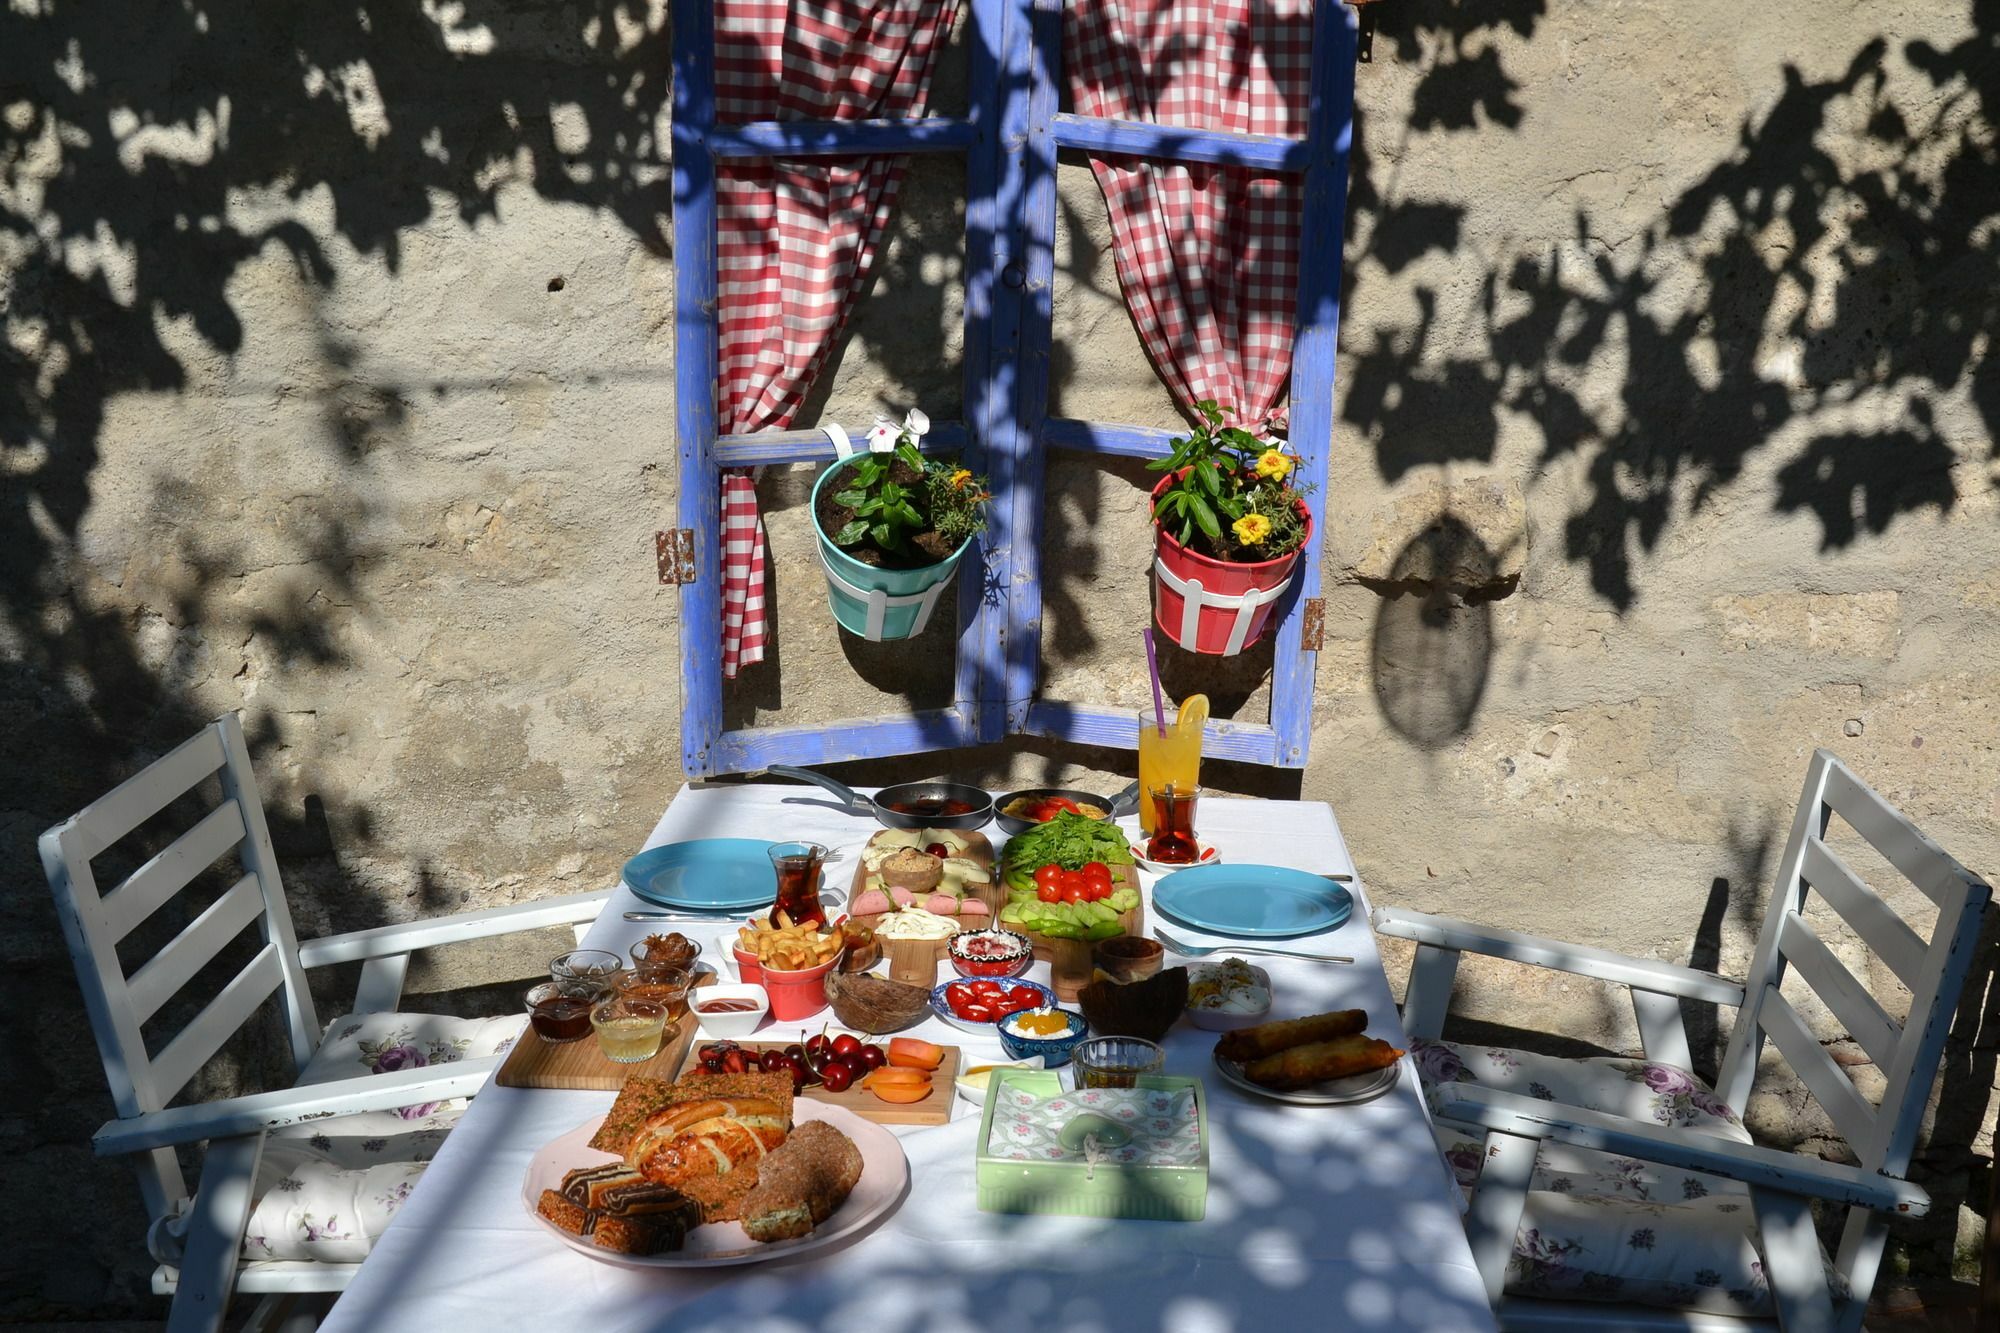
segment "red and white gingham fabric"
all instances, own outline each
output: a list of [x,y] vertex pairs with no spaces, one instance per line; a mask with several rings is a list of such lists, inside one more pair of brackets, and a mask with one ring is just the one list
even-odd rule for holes
[[[901,157],[731,161],[718,168],[719,419],[724,434],[788,428],[838,338],[856,299],[869,282],[878,245],[890,219],[904,166]],[[958,6],[951,0],[716,0],[715,75],[719,121],[901,119],[923,115],[934,58]],[[723,477],[723,673],[726,678],[764,656],[766,543],[751,478],[740,471]]]
[[[1171,392],[1183,406],[1213,399],[1241,423],[1264,422],[1285,394],[1291,365],[1297,298],[1302,193],[1298,176],[1114,155],[1092,157],[1093,168],[1107,201],[1121,286],[1141,339]],[[1065,6],[1064,60],[1077,113],[1230,132],[1304,138],[1309,124],[1312,11],[1310,0],[1074,0]]]

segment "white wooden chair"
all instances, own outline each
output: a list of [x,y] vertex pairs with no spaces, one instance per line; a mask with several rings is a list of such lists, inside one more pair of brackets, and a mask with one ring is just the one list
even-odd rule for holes
[[[1566,1105],[1538,1084],[1533,1095],[1447,1080],[1431,1084],[1439,1120],[1484,1136],[1466,1225],[1485,1284],[1505,1329],[1706,1329],[1859,1330],[1883,1252],[1889,1215],[1926,1213],[1929,1196],[1904,1178],[1991,892],[1828,752],[1813,756],[1746,985],[1689,968],[1388,908],[1374,914],[1380,933],[1417,942],[1405,1007],[1405,1026],[1417,1046],[1440,1037],[1459,957],[1470,951],[1629,986],[1647,1059],[1683,1068],[1691,1063],[1679,1005],[1683,999],[1734,1006],[1738,1013],[1713,1091],[1702,1104],[1718,1112],[1695,1128],[1674,1127]],[[1580,1150],[1616,1155],[1624,1170],[1688,1172],[1746,1195],[1776,1321],[1587,1299],[1533,1299],[1508,1292],[1510,1262],[1522,1290],[1547,1249],[1524,1217],[1534,1182],[1545,1180],[1550,1156]],[[1861,1163],[1851,1166],[1753,1145],[1739,1123],[1767,1037],[1804,1083]],[[1926,941],[1824,841],[1835,813],[1937,907],[1934,930]],[[1908,1014],[1899,1022],[1837,958],[1803,914],[1815,892],[1911,992]],[[1804,982],[1849,1032],[1886,1078],[1879,1107],[1868,1103],[1779,989],[1788,973]],[[1844,1219],[1830,1278],[1815,1232],[1811,1202]]]
[[[257,1171],[269,1131],[323,1118],[389,1110],[473,1094],[500,1062],[499,1055],[352,1077],[188,1106],[167,1106],[211,1057],[275,995],[280,997],[295,1077],[324,1045],[305,969],[335,964],[362,963],[353,1015],[382,1015],[397,1009],[409,954],[420,948],[558,925],[581,929],[597,915],[608,893],[581,894],[297,943],[239,719],[226,715],[43,837],[39,846],[118,1114],[93,1136],[97,1153],[133,1159],[151,1224],[146,1242],[160,1264],[153,1279],[156,1292],[173,1295],[170,1329],[218,1329],[233,1291],[267,1294],[263,1316],[277,1311],[279,1294],[339,1291],[359,1264],[295,1261],[239,1262]],[[98,890],[92,859],[212,776],[220,778],[221,803],[108,892]],[[242,876],[153,956],[127,972],[120,962],[118,943],[208,868],[234,853]],[[224,949],[254,925],[262,941],[254,956],[178,1034],[150,1051],[140,1028]],[[190,1197],[174,1148],[208,1140],[198,1193]]]

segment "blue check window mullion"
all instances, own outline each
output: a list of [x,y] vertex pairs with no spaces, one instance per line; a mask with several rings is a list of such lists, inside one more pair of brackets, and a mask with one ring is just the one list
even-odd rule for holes
[[[1270,723],[1211,722],[1204,749],[1211,757],[1286,767],[1304,766],[1309,739],[1316,645],[1305,643],[1303,610],[1317,595],[1333,399],[1334,350],[1353,97],[1355,21],[1339,0],[1317,0],[1308,138],[1303,141],[1174,130],[1060,114],[1062,0],[970,0],[972,104],[968,117],[892,122],[715,124],[713,79],[713,0],[673,0],[677,431],[681,486],[677,522],[694,533],[695,580],[679,589],[683,650],[683,766],[691,777],[760,770],[774,762],[813,764],[953,748],[1024,734],[1130,749],[1137,743],[1131,711],[1038,698],[1044,452],[1049,446],[1144,458],[1163,455],[1169,432],[1048,417],[1058,150],[1126,152],[1165,160],[1239,163],[1298,173],[1304,198],[1298,312],[1291,392],[1291,442],[1312,492],[1315,526],[1292,591],[1279,607]],[[954,699],[948,707],[814,725],[723,730],[718,492],[723,468],[826,460],[829,448],[818,430],[718,437],[715,168],[727,158],[852,155],[857,152],[966,152],[965,421],[936,432],[937,444],[970,448],[994,483],[988,531],[960,573]]]

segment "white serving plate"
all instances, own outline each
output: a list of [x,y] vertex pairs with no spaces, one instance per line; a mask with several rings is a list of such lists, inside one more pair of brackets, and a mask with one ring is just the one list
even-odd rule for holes
[[739,1223],[712,1223],[693,1228],[682,1251],[651,1256],[631,1256],[602,1249],[587,1239],[564,1231],[536,1212],[543,1190],[558,1189],[569,1170],[619,1160],[617,1155],[593,1150],[587,1145],[603,1120],[598,1116],[545,1145],[533,1156],[523,1181],[523,1201],[529,1213],[547,1233],[571,1249],[600,1262],[633,1269],[726,1267],[789,1257],[821,1248],[869,1229],[897,1205],[908,1191],[909,1165],[898,1138],[888,1130],[844,1108],[802,1097],[792,1103],[795,1124],[816,1120],[831,1123],[854,1141],[863,1159],[863,1172],[853,1192],[835,1214],[806,1236],[768,1243],[754,1242]]
[[1400,1060],[1383,1069],[1345,1078],[1330,1080],[1301,1089],[1282,1091],[1263,1088],[1243,1077],[1241,1066],[1217,1053],[1213,1062],[1224,1081],[1241,1090],[1266,1099],[1297,1105],[1322,1106],[1354,1104],[1374,1100],[1396,1087],[1402,1064]]
[[[1267,1004],[1262,1011],[1255,1013],[1240,1013],[1187,1008],[1186,1017],[1193,1026],[1211,1031],[1226,1032],[1260,1024],[1268,1020],[1272,1005]],[[1267,991],[1272,990],[1269,975],[1264,968],[1249,964],[1249,971]],[[1220,961],[1220,957],[1192,960],[1196,963]]]

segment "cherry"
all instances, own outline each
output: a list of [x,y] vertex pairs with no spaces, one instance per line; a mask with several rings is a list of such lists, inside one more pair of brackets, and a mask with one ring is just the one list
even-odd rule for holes
[[807,1056],[806,1048],[801,1043],[793,1043],[784,1047],[784,1054],[791,1059],[803,1065]]
[[886,1053],[881,1046],[874,1044],[868,1044],[861,1047],[857,1055],[865,1070],[871,1070],[882,1067],[887,1063]]
[[843,1058],[851,1055],[860,1050],[863,1044],[858,1038],[849,1033],[844,1033],[833,1039],[831,1048],[834,1055]]
[[855,1076],[851,1067],[843,1063],[831,1063],[820,1073],[823,1083],[827,1091],[837,1093],[844,1091],[852,1084]]
[[774,1072],[788,1067],[788,1061],[783,1051],[778,1049],[772,1049],[764,1052],[759,1060],[760,1068],[765,1072]]

